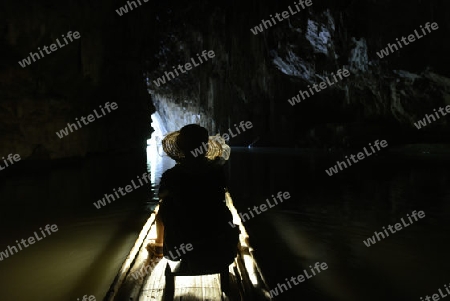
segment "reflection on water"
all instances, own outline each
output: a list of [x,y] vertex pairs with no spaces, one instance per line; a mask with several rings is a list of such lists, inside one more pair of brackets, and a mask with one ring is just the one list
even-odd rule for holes
[[[153,126],[157,129],[149,142],[159,146],[155,153],[150,145],[147,150],[147,167],[145,163],[145,154],[132,153],[91,158],[83,161],[79,160],[56,167],[44,166],[31,169],[16,169],[7,174],[1,173],[0,192],[0,252],[16,244],[15,240],[26,239],[35,231],[48,224],[57,224],[59,231],[0,262],[0,300],[43,300],[50,301],[73,300],[85,295],[93,295],[99,300],[103,299],[119,269],[126,258],[157,199],[154,195],[163,171],[173,166],[174,161],[166,156],[161,156],[160,142],[166,130],[159,126],[156,118]],[[151,172],[153,186],[147,185],[140,188],[97,210],[92,204],[115,188],[122,187],[129,184],[131,180],[147,171]]]
[[151,199],[150,185],[144,186],[100,209],[94,208],[93,203],[115,188],[123,187],[138,175],[146,171],[144,154],[130,153],[122,155],[97,157],[53,167],[43,166],[36,168],[18,168],[7,174],[2,174],[2,181],[0,185],[0,251],[4,251],[8,246],[15,245],[16,240],[27,239],[35,231],[48,224],[57,224],[58,231],[0,262],[0,300],[43,300],[50,301],[73,300],[84,295],[94,295],[98,300],[102,300],[129,251],[133,245],[145,220],[150,214],[147,204]]
[[[450,266],[446,257],[450,250],[447,233],[450,228],[449,160],[426,157],[407,158],[380,155],[359,163],[332,177],[327,176],[324,170],[335,163],[336,159],[313,152],[233,148],[228,167],[230,174],[230,192],[238,212],[248,212],[248,207],[262,204],[272,194],[282,191],[289,191],[291,198],[245,222],[259,264],[271,288],[318,262],[326,262],[329,269],[279,295],[276,300],[407,300],[419,300],[420,296],[430,295],[450,282]],[[146,167],[138,154],[125,154],[98,158],[54,168],[44,167],[38,170],[18,170],[3,178],[0,184],[0,252],[47,224],[58,224],[58,232],[0,262],[0,300],[44,300],[49,301],[74,300],[84,295],[95,295],[98,301],[102,299],[136,239],[155,201],[150,185],[140,188],[101,209],[95,209],[92,203],[114,188],[125,185],[149,168],[153,176],[153,188],[157,188],[161,174],[174,164],[173,160],[151,151],[150,146],[147,155],[150,164]],[[368,248],[362,242],[384,226],[392,225],[414,210],[425,210],[426,217]],[[165,133],[161,130],[155,139],[156,146]]]
[[[337,160],[322,154],[304,152],[300,154],[278,150],[267,151],[249,150],[234,148],[231,158],[231,192],[235,205],[240,212],[247,212],[248,207],[261,204],[272,194],[281,191],[289,191],[292,197],[287,201],[259,215],[245,223],[261,266],[271,288],[286,282],[285,278],[300,275],[302,271],[317,262],[327,262],[329,269],[278,296],[276,300],[296,300],[302,297],[308,300],[417,300],[421,297],[434,293],[450,281],[450,265],[446,257],[450,250],[447,234],[450,229],[450,168],[450,161],[429,156],[410,158],[399,156],[380,156],[355,165],[336,176],[329,177],[324,171]],[[414,210],[424,210],[426,217],[368,248],[362,242],[384,226],[393,225]]]

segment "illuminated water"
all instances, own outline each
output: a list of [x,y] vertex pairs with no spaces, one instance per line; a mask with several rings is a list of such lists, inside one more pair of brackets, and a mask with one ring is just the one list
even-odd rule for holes
[[[248,212],[247,208],[264,203],[265,199],[280,191],[289,191],[292,198],[259,215],[245,223],[261,266],[271,287],[277,287],[278,283],[286,283],[285,279],[300,275],[302,271],[317,262],[327,262],[329,269],[296,286],[291,283],[292,288],[279,295],[275,300],[419,300],[427,295],[431,296],[450,283],[450,264],[447,258],[450,251],[448,236],[450,228],[450,159],[444,156],[438,157],[429,153],[416,156],[401,154],[377,157],[357,164],[330,178],[324,170],[334,164],[336,159],[329,155],[305,152],[295,155],[290,151],[274,150],[236,149],[233,150],[230,170],[232,174],[230,191],[239,212]],[[398,223],[414,210],[424,210],[425,217],[369,247],[364,246],[363,241],[384,227]]]
[[[230,192],[238,211],[248,212],[247,207],[262,204],[266,198],[279,191],[289,191],[292,198],[245,222],[261,268],[271,288],[291,277],[299,275],[303,269],[316,262],[327,262],[329,269],[280,295],[275,300],[417,300],[427,294],[431,295],[450,282],[450,265],[446,258],[450,250],[446,237],[450,226],[449,161],[443,158],[438,159],[429,154],[416,157],[399,156],[379,157],[359,163],[330,178],[323,170],[333,164],[333,158],[316,153],[303,152],[295,154],[281,150],[234,149],[229,162]],[[75,300],[85,295],[95,295],[98,301],[102,299],[133,244],[154,203],[151,186],[142,187],[101,209],[97,209],[91,204],[113,188],[123,186],[148,169],[154,171],[154,189],[162,172],[173,165],[173,161],[148,148],[148,160],[160,160],[152,166],[145,166],[135,153],[86,160],[62,167],[18,170],[1,179],[0,190],[0,252],[18,239],[27,238],[45,224],[58,224],[59,231],[10,257],[0,262],[0,301],[44,300],[48,301]],[[384,226],[395,223],[414,210],[425,210],[426,217],[368,248],[362,242]]]

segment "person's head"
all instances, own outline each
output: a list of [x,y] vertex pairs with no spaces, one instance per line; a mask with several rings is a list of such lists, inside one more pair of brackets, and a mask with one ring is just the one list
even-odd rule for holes
[[171,158],[177,162],[180,163],[187,160],[201,159],[201,160],[205,159],[216,162],[222,162],[228,160],[231,150],[223,138],[218,135],[210,137],[207,129],[197,124],[189,124],[177,131],[172,132],[166,135],[162,141],[162,146],[165,153]]
[[204,158],[207,152],[208,148],[209,135],[207,129],[196,124],[189,124],[180,129],[179,134],[176,141],[178,147],[183,153],[186,159],[200,158]]

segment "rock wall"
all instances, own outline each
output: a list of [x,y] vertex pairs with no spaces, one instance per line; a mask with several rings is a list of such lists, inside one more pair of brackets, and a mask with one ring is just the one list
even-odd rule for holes
[[[3,1],[0,5],[0,47],[2,51],[0,67],[0,156],[15,152],[28,159],[50,159],[83,156],[90,154],[138,149],[144,153],[146,142],[151,133],[150,116],[154,109],[146,89],[144,77],[144,54],[151,50],[151,45],[143,40],[141,36],[150,36],[151,19],[146,18],[147,9],[143,6],[140,11],[130,12],[130,16],[119,16],[114,10],[124,3],[120,1],[47,1],[43,2]],[[78,129],[61,139],[55,134],[69,123],[75,123],[77,118],[86,117],[107,102],[117,102],[118,109]],[[38,53],[38,48],[49,47],[58,39],[64,45],[62,35],[66,36],[69,31],[78,31],[81,37],[50,53],[23,68],[18,62],[29,56],[30,52]]]
[[[39,3],[7,0],[0,4],[0,135],[0,156],[18,152],[23,158],[52,159],[135,149],[143,150],[151,132],[150,116],[155,106],[169,131],[188,123],[198,122],[206,126],[212,133],[225,132],[241,121],[251,121],[255,128],[229,141],[233,145],[343,147],[366,145],[371,139],[388,139],[391,143],[449,143],[449,119],[444,118],[418,131],[413,124],[435,109],[450,104],[449,56],[450,4],[441,0],[426,1],[346,0],[330,2],[312,0],[311,6],[255,35],[250,30],[274,14],[284,12],[294,1],[261,2],[257,1],[231,1],[214,3],[203,0],[179,3],[142,1],[121,16],[116,11],[128,1],[47,1]],[[118,103],[118,110],[60,139],[55,133],[82,116],[86,116],[108,101]],[[427,22],[437,22],[440,29],[381,59],[376,53],[398,38],[407,36]],[[40,47],[47,46],[70,31],[80,31],[81,38],[23,68],[18,63]],[[351,76],[293,106],[287,101],[312,85],[320,82],[342,68],[349,69]],[[204,50],[214,50],[215,57],[160,86],[153,81],[179,64],[184,64]]]
[[[445,41],[450,32],[449,4],[442,1],[365,1],[313,2],[313,5],[255,35],[250,30],[265,20],[294,6],[291,0],[269,3],[256,1],[217,3],[198,1],[178,7],[170,6],[159,11],[156,27],[161,44],[153,68],[148,69],[149,89],[158,108],[159,99],[164,99],[164,106],[186,108],[186,99],[198,109],[185,111],[202,115],[200,122],[214,132],[223,132],[242,120],[250,120],[256,125],[252,132],[233,139],[230,143],[247,145],[257,140],[257,145],[340,147],[355,147],[373,139],[388,139],[392,144],[449,142],[449,121],[444,118],[419,130],[412,124],[438,108],[450,104],[448,55],[450,44]],[[152,81],[177,64],[183,64],[200,51],[213,49],[217,57],[158,88]],[[351,76],[293,106],[287,101],[316,82],[321,82],[341,68],[351,71]],[[427,22],[438,22],[439,29],[381,59],[376,53],[403,36],[408,36]]]

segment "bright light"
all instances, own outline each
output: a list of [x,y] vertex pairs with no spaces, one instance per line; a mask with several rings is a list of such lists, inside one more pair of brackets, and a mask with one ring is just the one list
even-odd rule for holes
[[[150,172],[152,185],[159,187],[160,178],[163,172],[169,168],[173,167],[176,163],[166,155],[163,151],[161,142],[164,137],[167,133],[167,131],[159,114],[156,111],[151,117],[152,121],[151,125],[154,130],[151,136],[151,139],[147,140],[147,170]],[[157,191],[155,191],[155,196],[157,195]],[[158,201],[156,197],[155,201]]]
[[258,280],[256,276],[256,272],[254,266],[255,262],[252,256],[245,254],[243,256],[245,266],[247,270],[250,280],[255,287],[258,285]]

